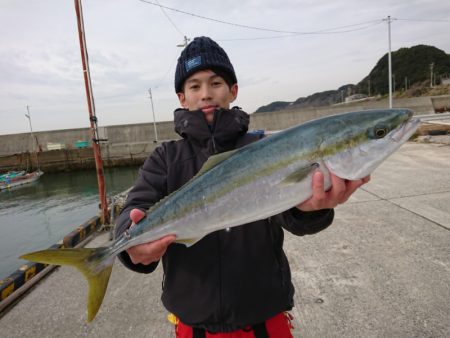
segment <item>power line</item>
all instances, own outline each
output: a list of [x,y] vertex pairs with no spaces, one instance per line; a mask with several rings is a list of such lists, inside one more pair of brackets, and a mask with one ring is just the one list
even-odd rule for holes
[[408,21],[425,22],[450,22],[450,19],[414,19],[402,18],[398,18],[395,20]]
[[297,33],[299,32],[284,31],[268,29],[238,24],[224,21],[207,17],[192,13],[173,8],[161,5],[160,4],[145,0],[139,0],[139,1],[152,5],[157,6],[176,12],[184,14],[207,20],[220,23],[239,27],[243,28],[252,29],[282,33]]
[[178,32],[181,36],[186,36],[181,31],[175,24],[171,19],[164,9],[164,7],[160,5],[158,0],[156,0],[157,5],[158,5],[165,16],[171,24]]
[[[244,38],[222,39],[217,39],[217,41],[243,41],[260,40],[277,39],[289,37],[293,37],[301,35],[302,34],[287,34],[283,35],[272,36],[262,37]],[[380,24],[384,21],[380,19],[381,20],[376,20],[376,21],[367,26],[349,30],[336,31],[325,33],[310,33],[313,34],[318,34],[316,35],[325,34],[339,34],[346,33],[363,30]]]
[[335,33],[350,32],[355,30],[347,30],[341,31],[331,32],[329,31],[334,31],[339,29],[343,29],[351,27],[359,26],[363,25],[367,25],[366,27],[358,28],[354,29],[357,30],[359,30],[364,29],[371,26],[376,25],[383,22],[383,20],[381,19],[375,19],[377,20],[372,20],[360,23],[342,26],[326,29],[319,30],[319,31],[313,33],[319,33],[326,32]]
[[[193,13],[184,11],[174,8],[162,5],[158,3],[146,0],[138,0],[151,5],[156,6],[172,11],[191,16],[206,20],[228,25],[249,29],[271,32],[298,35],[325,34],[334,34],[339,32],[332,32],[335,30],[345,28],[352,26],[356,26],[360,25],[369,24],[380,21],[382,20],[373,20],[355,24],[319,30],[319,31],[302,32],[296,31],[289,31],[272,29],[260,27],[239,24],[237,23],[229,22],[200,15]],[[340,32],[343,33],[344,31]]]
[[169,66],[169,67],[163,77],[159,80],[157,84],[157,85],[153,88],[158,89],[166,78],[173,66],[175,62],[178,58],[178,52],[177,52],[174,59],[172,61]]

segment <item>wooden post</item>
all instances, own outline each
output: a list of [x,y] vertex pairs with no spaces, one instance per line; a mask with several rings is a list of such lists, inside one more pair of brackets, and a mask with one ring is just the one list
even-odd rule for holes
[[92,138],[96,168],[100,202],[102,213],[102,224],[109,224],[109,214],[106,196],[106,191],[104,178],[103,165],[101,154],[100,141],[98,134],[97,123],[97,119],[95,115],[95,107],[90,76],[87,49],[85,37],[81,0],[74,0],[77,18],[79,38],[80,47],[82,62],[84,80],[85,84],[86,94],[89,112],[90,127]]

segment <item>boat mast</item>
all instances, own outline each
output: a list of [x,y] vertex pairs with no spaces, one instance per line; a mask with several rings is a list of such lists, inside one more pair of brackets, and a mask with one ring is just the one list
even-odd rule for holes
[[[29,122],[30,129],[31,145],[31,150],[36,156],[36,161],[37,171],[40,171],[38,156],[39,146],[38,142],[33,133],[32,125],[31,120],[31,115],[29,107],[31,107],[28,105],[26,106],[27,110],[27,114],[26,112],[25,115],[27,118]],[[36,150],[34,146],[35,142],[36,144],[37,149]],[[31,166],[32,168],[32,161],[30,156]]]
[[74,0],[77,18],[79,38],[80,47],[82,62],[84,80],[85,84],[86,94],[89,112],[90,128],[92,137],[94,154],[96,167],[100,202],[102,213],[102,224],[109,224],[109,214],[106,196],[106,192],[103,169],[103,164],[101,155],[100,140],[98,133],[97,118],[95,114],[95,108],[90,75],[87,49],[85,36],[84,25],[82,10],[81,0]]

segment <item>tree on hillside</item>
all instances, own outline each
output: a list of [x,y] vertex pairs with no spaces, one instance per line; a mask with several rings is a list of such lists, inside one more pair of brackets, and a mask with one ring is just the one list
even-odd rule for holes
[[[450,73],[450,56],[443,51],[433,46],[419,45],[409,48],[402,48],[392,53],[392,67],[393,81],[395,81],[395,90],[398,90],[404,86],[406,76],[409,86],[426,81],[430,81],[431,74],[430,65],[433,64],[433,70],[436,84],[439,84],[440,78]],[[389,89],[388,76],[388,54],[386,53],[378,62],[367,77],[357,84],[360,92],[369,93],[368,85],[370,80],[370,90],[372,95],[377,94],[387,94]]]

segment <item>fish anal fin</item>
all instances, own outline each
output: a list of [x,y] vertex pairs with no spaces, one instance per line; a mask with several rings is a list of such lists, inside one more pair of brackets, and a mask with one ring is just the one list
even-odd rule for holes
[[184,246],[189,247],[196,243],[204,237],[202,236],[203,237],[191,238],[177,239],[176,238],[175,243],[186,245]]

